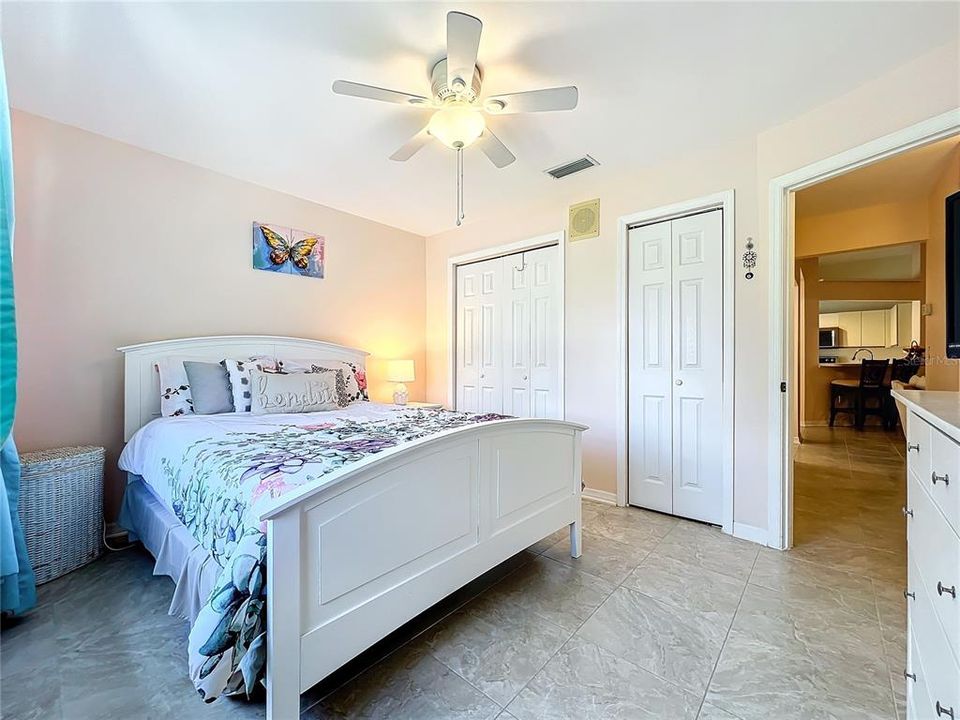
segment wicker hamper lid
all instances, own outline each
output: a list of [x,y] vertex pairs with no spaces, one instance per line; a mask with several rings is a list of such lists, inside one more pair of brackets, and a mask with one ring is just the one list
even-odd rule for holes
[[91,446],[76,446],[27,452],[20,455],[21,466],[25,469],[38,470],[59,466],[70,466],[103,461],[105,452],[103,447]]

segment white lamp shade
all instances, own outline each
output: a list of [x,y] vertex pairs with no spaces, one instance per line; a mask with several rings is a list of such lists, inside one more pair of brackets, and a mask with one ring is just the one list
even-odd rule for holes
[[400,383],[411,382],[415,380],[414,367],[414,360],[390,360],[387,364],[387,380],[391,382],[398,382]]

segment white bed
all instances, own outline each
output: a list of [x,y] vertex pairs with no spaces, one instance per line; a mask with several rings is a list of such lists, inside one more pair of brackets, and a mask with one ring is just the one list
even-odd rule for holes
[[[572,556],[580,556],[581,435],[585,426],[563,421],[535,419],[506,419],[461,427],[414,440],[357,461],[271,501],[258,516],[267,526],[267,718],[273,720],[298,717],[299,695],[381,638],[466,583],[540,539],[569,525]],[[155,365],[161,359],[174,356],[203,360],[259,355],[283,358],[307,358],[365,364],[365,352],[314,340],[260,336],[231,336],[180,339],[122,347],[125,358],[125,440],[159,414],[159,388]]]

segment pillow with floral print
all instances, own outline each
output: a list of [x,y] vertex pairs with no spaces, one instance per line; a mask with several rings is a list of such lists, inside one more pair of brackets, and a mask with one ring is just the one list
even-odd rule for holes
[[367,382],[364,369],[360,366],[349,362],[324,360],[298,359],[283,360],[277,360],[278,371],[288,373],[317,372],[330,372],[342,370],[345,378],[345,387],[344,391],[347,402],[368,401]]

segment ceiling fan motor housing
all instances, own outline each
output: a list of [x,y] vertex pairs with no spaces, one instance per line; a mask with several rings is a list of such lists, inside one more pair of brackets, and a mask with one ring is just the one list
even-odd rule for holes
[[441,102],[458,97],[462,100],[472,103],[479,97],[482,83],[480,67],[475,66],[472,87],[458,92],[447,85],[447,59],[445,58],[435,65],[431,72],[432,93],[435,99]]

